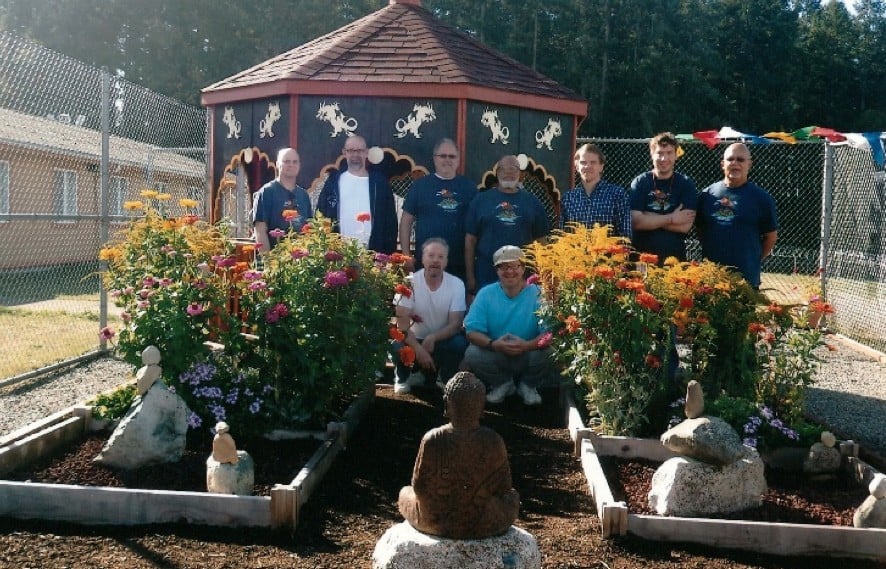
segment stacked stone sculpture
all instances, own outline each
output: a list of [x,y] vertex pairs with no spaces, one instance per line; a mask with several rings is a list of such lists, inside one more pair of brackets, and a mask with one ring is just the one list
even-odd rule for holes
[[212,453],[207,459],[207,491],[211,493],[242,495],[252,495],[254,487],[254,461],[246,451],[237,450],[235,442],[230,433],[230,426],[224,422],[218,422],[215,427],[216,433],[213,442]]

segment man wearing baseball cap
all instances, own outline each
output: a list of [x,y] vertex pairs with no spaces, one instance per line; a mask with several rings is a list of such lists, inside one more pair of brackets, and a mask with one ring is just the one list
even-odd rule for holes
[[487,388],[487,402],[494,404],[501,402],[508,396],[518,392],[526,405],[538,405],[542,400],[537,388],[548,378],[554,376],[555,371],[548,346],[542,347],[538,344],[545,332],[536,313],[539,307],[540,289],[534,284],[527,284],[524,275],[524,260],[522,250],[515,246],[507,245],[498,249],[492,257],[498,280],[482,288],[471,305],[465,321],[465,327],[470,344],[465,354],[463,365],[483,381]]

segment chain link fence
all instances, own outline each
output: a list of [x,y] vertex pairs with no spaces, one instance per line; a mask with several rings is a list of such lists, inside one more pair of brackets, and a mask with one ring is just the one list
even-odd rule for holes
[[[828,323],[829,328],[878,349],[886,349],[886,249],[882,238],[886,224],[886,197],[883,168],[877,167],[868,151],[816,141],[802,141],[795,144],[779,142],[750,146],[754,163],[749,177],[770,192],[777,203],[780,227],[777,244],[771,256],[764,261],[762,289],[775,301],[802,305],[814,294],[822,294],[837,310]],[[647,139],[595,139],[578,139],[577,146],[589,141],[599,146],[606,156],[604,178],[627,188],[636,175],[652,169]],[[723,177],[720,163],[726,144],[710,149],[698,141],[685,141],[680,144],[684,152],[677,162],[677,170],[693,178],[700,191]],[[688,235],[688,251],[690,259],[701,259],[701,249],[694,230]]]
[[100,288],[98,253],[102,245],[126,224],[125,202],[140,200],[140,192],[148,188],[171,195],[167,213],[178,216],[178,199],[189,198],[205,204],[207,112],[184,104],[7,33],[0,33],[0,343],[0,385],[5,378],[20,378],[105,348],[98,335],[103,325],[116,323],[113,306],[105,301]]

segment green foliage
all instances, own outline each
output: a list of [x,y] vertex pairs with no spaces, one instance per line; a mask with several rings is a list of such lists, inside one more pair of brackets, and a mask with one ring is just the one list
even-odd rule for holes
[[126,414],[137,395],[137,386],[134,384],[129,384],[120,387],[109,393],[100,395],[86,403],[93,407],[92,412],[93,419],[113,421],[120,419]]
[[768,406],[755,403],[746,399],[723,395],[705,405],[705,414],[721,418],[732,426],[743,438],[743,444],[764,451],[786,446],[806,448],[819,441],[823,428],[819,425],[811,423],[802,418],[797,418],[787,421],[776,413]]

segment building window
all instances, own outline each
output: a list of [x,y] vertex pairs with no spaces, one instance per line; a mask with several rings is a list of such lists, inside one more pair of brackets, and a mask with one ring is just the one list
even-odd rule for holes
[[56,170],[55,182],[56,192],[56,214],[61,215],[70,216],[77,215],[78,211],[77,173],[72,170]]
[[10,213],[10,166],[8,161],[0,161],[0,214],[6,214]]
[[124,215],[123,203],[128,195],[129,186],[127,178],[119,176],[113,176],[110,178],[109,197],[109,215],[118,216]]

